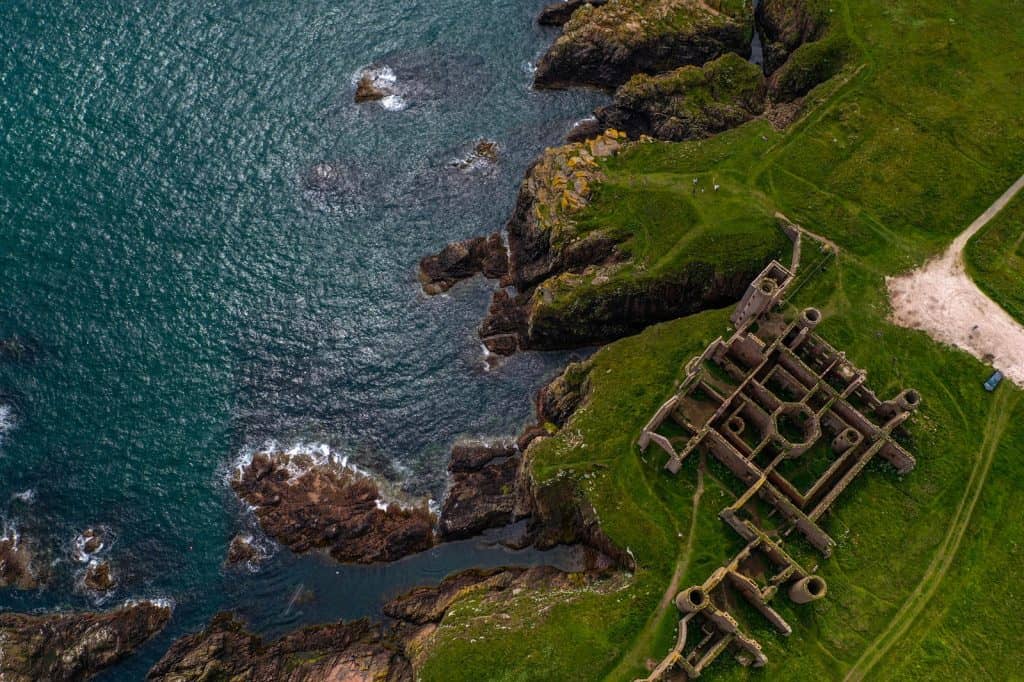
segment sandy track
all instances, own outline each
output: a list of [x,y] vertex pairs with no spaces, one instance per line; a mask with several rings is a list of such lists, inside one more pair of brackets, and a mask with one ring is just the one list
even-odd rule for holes
[[963,252],[970,239],[1001,211],[1024,186],[1024,175],[962,233],[956,239],[943,255],[906,274],[886,279],[893,310],[891,318],[896,325],[924,331],[938,341],[958,347],[993,365],[1015,383],[1024,387],[1024,327],[978,288],[966,273]]

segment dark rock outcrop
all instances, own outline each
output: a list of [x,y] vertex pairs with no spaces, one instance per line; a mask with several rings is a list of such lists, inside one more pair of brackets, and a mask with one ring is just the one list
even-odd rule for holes
[[599,6],[605,4],[609,0],[558,0],[543,8],[537,20],[540,25],[549,26],[562,26],[568,22],[574,12],[584,5],[589,4],[595,6]]
[[104,593],[110,591],[116,585],[116,581],[112,572],[109,562],[105,561],[96,561],[91,563],[86,570],[83,581],[85,586],[89,589],[98,592]]
[[759,67],[734,54],[728,54],[701,67],[689,66],[654,76],[638,74],[617,90],[612,104],[597,111],[595,115],[602,126],[625,131],[632,139],[645,135],[671,141],[678,141],[703,138],[738,126],[760,115],[765,111],[767,90],[764,77]]
[[380,626],[361,621],[306,627],[269,643],[246,630],[244,624],[230,614],[222,613],[215,617],[204,631],[178,640],[148,674],[147,679],[158,682],[211,682],[215,680],[244,680],[248,682],[319,682],[331,680],[358,682],[411,682],[414,673],[400,643]]
[[263,555],[252,536],[239,534],[233,537],[229,545],[225,563],[228,566],[236,566],[243,563],[252,565],[259,561]]
[[764,72],[770,75],[783,65],[792,53],[803,44],[817,40],[823,36],[828,26],[827,14],[822,7],[822,3],[811,0],[762,0],[756,11],[756,24],[762,39],[764,58]]
[[382,502],[379,486],[373,479],[331,462],[315,462],[309,455],[261,452],[254,455],[252,460],[231,483],[237,495],[253,507],[264,531],[297,553],[319,548],[327,549],[333,558],[343,562],[368,563],[393,560],[430,548],[434,543],[434,520],[425,503],[407,507]]
[[147,602],[138,602],[104,613],[83,612],[34,615],[8,613],[0,614],[0,677],[7,682],[34,682],[40,680],[55,682],[85,680],[122,659],[162,629],[170,618],[170,607]]
[[518,481],[521,474],[522,460],[514,443],[500,443],[459,442],[453,448],[448,469],[451,477],[451,485],[441,512],[438,531],[442,539],[449,540],[471,537],[487,529],[508,525],[525,515],[524,510],[518,508]]
[[447,577],[437,586],[416,588],[388,602],[383,609],[386,615],[401,622],[416,625],[440,622],[454,602],[469,594],[489,593],[493,594],[517,588],[556,587],[569,581],[569,574],[552,567],[541,566],[528,568],[520,567],[481,569],[470,569]]
[[437,254],[425,257],[420,261],[419,276],[424,292],[432,295],[446,291],[459,281],[481,274],[491,279],[500,279],[506,276],[508,271],[508,262],[506,249],[499,233],[495,233],[488,237],[476,237],[449,244]]
[[607,261],[615,256],[615,240],[600,233],[576,234],[570,218],[589,203],[593,186],[604,178],[598,163],[599,159],[615,155],[622,147],[623,135],[609,131],[599,138],[548,149],[528,171],[520,187],[514,212],[507,225],[509,248],[509,271],[513,283],[521,293],[557,273],[582,268],[588,265]]
[[659,73],[687,65],[699,65],[729,52],[749,57],[753,18],[745,11],[736,10],[734,15],[691,0],[617,0],[597,7],[585,5],[574,11],[563,32],[536,66],[535,85],[539,87],[566,87],[576,85],[615,88],[637,73]]
[[592,366],[590,361],[570,363],[560,375],[546,385],[538,392],[535,402],[538,419],[541,424],[552,424],[559,428],[563,427],[582,405],[590,390],[589,377]]
[[547,549],[560,545],[582,545],[598,553],[590,559],[594,569],[601,569],[614,567],[631,571],[635,571],[635,561],[629,553],[617,546],[604,532],[594,508],[580,489],[576,481],[568,477],[562,476],[552,480],[533,484],[531,492],[532,512],[528,537],[531,545],[539,549]]
[[0,539],[0,587],[11,587],[27,590],[39,588],[46,580],[46,570],[44,566],[38,559],[36,550],[33,544],[24,537],[10,529]]

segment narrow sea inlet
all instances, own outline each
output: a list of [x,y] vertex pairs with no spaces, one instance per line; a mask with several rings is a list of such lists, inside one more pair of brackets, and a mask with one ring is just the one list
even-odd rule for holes
[[[203,626],[217,610],[236,609],[260,632],[277,633],[305,623],[373,614],[385,597],[467,565],[540,560],[474,541],[450,545],[387,567],[346,568],[317,556],[297,557],[278,547],[258,572],[226,573],[222,565],[230,538],[254,523],[226,483],[235,460],[268,443],[328,448],[420,495],[443,496],[448,448],[459,435],[511,435],[531,417],[531,395],[568,355],[523,353],[487,370],[475,332],[493,285],[475,279],[433,299],[420,294],[415,263],[448,242],[501,228],[512,208],[519,180],[531,160],[602,100],[593,92],[536,93],[530,89],[532,63],[555,35],[533,21],[543,2],[445,1],[407,3],[312,0],[291,2],[21,2],[0,11],[0,340],[15,340],[0,353],[0,514],[5,532],[32,539],[52,576],[43,590],[0,590],[0,610],[99,609],[133,598],[164,598],[176,604],[172,623],[137,655],[100,679],[139,679],[174,638]],[[103,598],[82,583],[86,565],[76,559],[75,538],[89,527],[102,529],[118,586]],[[354,103],[355,75],[368,66],[387,67],[402,101]],[[499,144],[495,163],[460,163],[483,138]]]

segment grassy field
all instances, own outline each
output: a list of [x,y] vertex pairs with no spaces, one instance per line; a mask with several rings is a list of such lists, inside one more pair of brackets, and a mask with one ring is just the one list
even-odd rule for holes
[[998,302],[1019,321],[1024,322],[1024,197],[1018,196],[1003,212],[971,240],[965,252],[965,256],[969,271],[976,283],[991,297]]
[[[716,197],[686,195],[685,177],[723,186],[721,212],[738,210],[740,196],[762,217],[776,210],[840,245],[836,259],[805,249],[805,266],[821,260],[823,266],[800,283],[792,309],[814,304],[826,315],[819,332],[869,372],[870,384],[882,397],[913,386],[925,400],[909,431],[919,468],[902,479],[882,464],[872,464],[822,522],[839,547],[818,569],[829,583],[829,598],[802,608],[777,601],[795,633],[784,639],[754,619],[743,619],[771,660],[765,671],[746,670],[725,656],[702,676],[702,680],[1021,679],[1017,650],[1024,641],[1024,589],[1014,579],[1024,557],[1024,520],[1016,503],[1024,489],[1024,394],[1007,383],[991,396],[980,387],[989,372],[979,361],[888,323],[883,276],[914,267],[940,251],[1024,171],[1024,67],[1020,1],[832,0],[829,11],[856,51],[845,73],[810,97],[811,111],[793,128],[782,135],[761,121],[705,142],[645,145],[608,163],[609,178],[587,215],[597,224],[643,224],[650,232],[632,247],[649,269],[674,258],[672,227]],[[441,625],[421,675],[426,680],[630,680],[646,674],[645,661],[663,656],[674,637],[676,609],[664,599],[675,576],[682,587],[701,581],[740,545],[716,516],[733,494],[728,476],[711,462],[688,461],[677,478],[664,473],[659,456],[641,456],[634,443],[644,422],[672,390],[685,361],[726,329],[728,311],[714,311],[663,324],[603,348],[595,357],[590,402],[558,435],[530,449],[538,479],[573,476],[594,505],[608,534],[637,558],[636,575],[557,593],[522,593],[497,608],[461,602]],[[1020,235],[1021,199],[973,243],[969,259],[983,286],[1010,309],[1020,291],[1021,261],[1003,257],[1007,240]],[[742,240],[721,239],[722,253],[744,257]],[[629,199],[631,182],[651,191],[651,200]],[[729,231],[728,214],[704,221]]]

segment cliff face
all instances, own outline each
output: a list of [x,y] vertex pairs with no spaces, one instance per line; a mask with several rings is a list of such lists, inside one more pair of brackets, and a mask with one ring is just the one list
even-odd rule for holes
[[677,141],[703,138],[740,125],[762,114],[765,110],[767,89],[761,68],[735,54],[728,54],[701,67],[689,66],[654,76],[643,74],[634,76],[616,92],[612,104],[597,111],[595,115],[602,126],[623,130],[633,139],[645,134],[662,140]]
[[762,38],[765,73],[769,75],[781,67],[793,52],[803,44],[817,40],[823,36],[828,26],[826,0],[762,0],[756,11],[757,26]]
[[698,65],[729,52],[749,57],[754,18],[746,0],[726,0],[720,11],[699,0],[613,0],[598,7],[585,5],[574,11],[563,32],[537,65],[534,84],[538,87],[564,87],[586,85],[603,88],[614,88],[625,82],[635,73],[659,73],[687,65]]
[[547,149],[528,171],[520,188],[514,212],[507,225],[509,252],[509,273],[513,283],[521,292],[559,272],[576,269],[607,260],[613,255],[615,242],[605,235],[592,233],[580,236],[573,229],[572,216],[588,205],[594,186],[605,179],[597,160],[615,155],[622,147],[624,136],[616,131],[608,131],[601,136],[588,141]]
[[7,613],[0,615],[0,678],[8,682],[35,682],[39,680],[58,682],[87,679],[122,659],[164,627],[171,616],[171,608],[147,602],[140,602],[102,613],[87,612],[34,615]]
[[230,614],[219,614],[204,631],[178,640],[148,674],[147,679],[160,682],[203,682],[215,680],[245,680],[249,682],[319,682],[325,680],[343,680],[353,682],[404,682],[413,680],[412,668],[402,651],[401,644],[378,626],[362,621],[307,627],[270,643],[247,631],[242,623]]
[[630,281],[595,287],[572,283],[572,278],[561,277],[538,288],[524,304],[526,315],[525,336],[521,345],[528,348],[565,349],[609,341],[636,333],[652,324],[731,304],[740,298],[751,280],[764,267],[762,262],[727,267],[717,264],[695,260],[679,272],[663,277],[639,277]]

